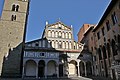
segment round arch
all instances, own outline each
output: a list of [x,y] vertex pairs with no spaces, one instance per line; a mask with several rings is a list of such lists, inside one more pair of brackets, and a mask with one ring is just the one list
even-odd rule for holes
[[44,75],[45,71],[45,61],[44,60],[40,60],[38,64],[38,77],[44,77],[45,73]]
[[65,48],[68,49],[69,48],[69,44],[67,40],[65,43],[66,43]]
[[55,76],[53,75],[57,74],[56,69],[57,64],[56,61],[52,60],[50,60],[47,64],[47,75],[50,76]]
[[71,60],[69,63],[69,75],[77,75],[78,74],[77,71],[78,73],[77,69],[78,70],[77,66],[77,62],[75,60]]
[[25,76],[35,77],[36,75],[37,64],[36,63],[34,60],[28,60],[27,62],[26,60],[25,67]]
[[66,32],[65,35],[66,38],[70,37],[69,36],[68,32]]
[[66,33],[62,32],[62,38],[65,38],[65,34]]
[[55,33],[53,29],[52,32],[51,36],[54,37],[55,37]]
[[90,61],[87,61],[86,64],[87,72],[87,76],[88,76],[92,75],[92,65]]
[[81,76],[85,76],[85,66],[83,61],[82,60],[79,64],[80,70],[80,74]]
[[58,35],[58,31],[55,32],[55,36],[57,39]]
[[48,37],[51,37],[52,33],[51,34],[51,30],[48,30]]
[[69,49],[72,49],[72,42],[70,40],[69,45]]
[[69,39],[72,39],[72,35],[70,31],[69,34]]

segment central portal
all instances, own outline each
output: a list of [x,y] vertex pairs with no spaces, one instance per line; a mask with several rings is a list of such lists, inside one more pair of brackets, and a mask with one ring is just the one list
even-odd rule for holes
[[44,77],[45,67],[45,61],[44,60],[40,60],[38,66],[38,77]]

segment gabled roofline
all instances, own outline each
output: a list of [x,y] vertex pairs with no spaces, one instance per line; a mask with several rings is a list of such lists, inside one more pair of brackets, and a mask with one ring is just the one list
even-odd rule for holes
[[27,44],[38,41],[46,39],[47,38],[40,38],[42,39],[38,39],[26,42],[25,44]]
[[99,27],[100,26],[101,26],[104,21],[113,8],[115,5],[119,0],[111,0],[111,1],[107,8],[102,17],[95,28],[94,28],[93,32],[97,30]]
[[48,26],[52,26],[60,23],[61,24],[70,29],[73,29],[71,27],[66,25],[60,21],[57,22],[52,24],[45,25]]

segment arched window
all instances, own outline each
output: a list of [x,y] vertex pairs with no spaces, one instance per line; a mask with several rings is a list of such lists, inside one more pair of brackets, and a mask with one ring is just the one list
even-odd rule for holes
[[108,56],[110,59],[111,54],[110,45],[108,42],[107,45]]
[[48,37],[51,37],[51,31],[49,29],[48,33]]
[[19,5],[17,5],[13,4],[12,7],[12,11],[14,11],[18,12],[19,9]]
[[58,38],[61,38],[62,36],[61,30],[60,32],[59,30],[59,34]]
[[103,56],[103,58],[106,59],[107,58],[106,49],[104,45],[102,48]]
[[112,46],[113,56],[117,55],[118,53],[117,54],[117,49],[116,44],[114,40],[112,40]]
[[16,5],[16,11],[20,10],[19,9],[19,5]]
[[113,25],[117,23],[118,21],[118,19],[116,13],[114,12],[111,16],[113,24]]
[[62,38],[65,38],[65,34],[66,33],[62,32]]
[[69,39],[73,38],[72,37],[71,33],[69,31]]
[[100,47],[97,51],[99,56],[99,60],[103,59],[102,58],[102,55]]
[[15,11],[15,4],[13,4],[12,7],[12,11]]
[[74,42],[74,49],[76,49],[76,42]]
[[107,31],[109,31],[111,27],[110,28],[110,23],[108,19],[106,23]]
[[72,49],[72,43],[70,41],[69,45],[69,49]]
[[66,49],[68,49],[68,40],[66,43]]
[[58,48],[62,48],[62,42],[60,40],[58,47]]
[[65,49],[65,42],[63,40],[62,44],[62,48]]
[[11,17],[11,21],[16,21],[16,15],[12,15]]
[[68,33],[66,33],[66,38],[68,38]]
[[64,29],[64,26],[62,24],[62,29]]
[[58,32],[56,30],[55,35],[56,39],[58,36]]
[[53,30],[52,33],[52,37],[56,36],[55,35]]

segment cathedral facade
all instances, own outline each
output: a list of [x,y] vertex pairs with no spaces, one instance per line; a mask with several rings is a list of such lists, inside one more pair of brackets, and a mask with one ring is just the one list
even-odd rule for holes
[[45,77],[43,78],[56,77],[67,77],[80,76],[80,72],[79,67],[80,59],[78,59],[78,58],[80,54],[80,50],[82,50],[83,46],[82,44],[78,44],[75,40],[74,42],[73,34],[73,30],[72,26],[67,26],[60,21],[57,22],[53,24],[48,24],[48,22],[46,22],[46,25],[41,39],[34,40],[26,43],[25,46],[25,48],[23,60],[23,72],[22,76],[25,77],[34,77],[38,78]]

